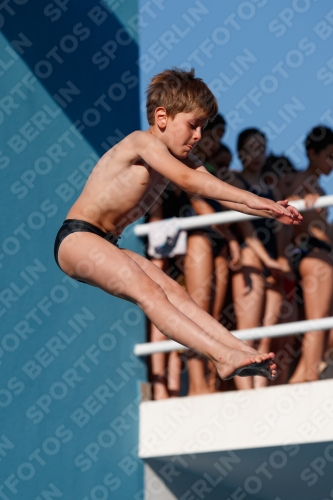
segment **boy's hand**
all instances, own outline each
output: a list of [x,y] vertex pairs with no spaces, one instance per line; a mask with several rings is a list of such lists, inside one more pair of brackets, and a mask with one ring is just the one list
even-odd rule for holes
[[302,222],[303,218],[303,217],[294,206],[288,205],[288,200],[284,200],[276,202],[278,206],[284,207],[287,213],[282,214],[282,215],[277,214],[275,215],[274,213],[274,217],[280,222],[287,225],[298,225]]
[[262,197],[256,195],[248,192],[247,194],[245,203],[249,208],[257,210],[263,210],[268,211],[275,217],[280,216],[280,217],[284,215],[290,218],[293,217],[291,213],[287,211],[286,206],[288,205],[288,201],[284,200],[283,202],[275,202],[272,200]]
[[246,205],[250,208],[258,210],[265,210],[270,212],[275,219],[284,224],[290,225],[299,224],[302,222],[303,218],[295,207],[288,205],[288,200],[284,200],[276,202],[266,198],[260,197],[251,193],[247,193]]

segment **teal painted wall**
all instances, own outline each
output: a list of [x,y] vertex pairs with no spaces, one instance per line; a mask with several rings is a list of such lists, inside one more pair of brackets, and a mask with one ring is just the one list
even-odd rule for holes
[[[87,500],[140,498],[143,482],[142,463],[137,459],[139,382],[146,379],[146,366],[132,354],[134,344],[145,340],[145,320],[140,310],[131,304],[106,295],[98,290],[67,278],[53,261],[53,240],[69,208],[80,192],[90,171],[99,157],[121,138],[139,127],[138,66],[138,50],[135,32],[123,28],[136,14],[136,1],[126,0],[127,9],[115,2],[94,2],[14,0],[0,6],[0,73],[1,83],[0,116],[1,145],[0,162],[1,185],[0,300],[1,335],[0,348],[0,498],[21,500],[58,498]],[[129,229],[123,237],[121,245],[142,252],[142,246]]]

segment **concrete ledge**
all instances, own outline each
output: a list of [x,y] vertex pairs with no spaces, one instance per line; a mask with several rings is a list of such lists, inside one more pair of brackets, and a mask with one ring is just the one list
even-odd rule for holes
[[162,401],[147,401],[140,404],[139,443],[139,456],[144,459],[149,458],[214,452],[226,450],[240,450],[288,445],[289,444],[306,444],[333,441],[333,379],[316,382],[279,386],[251,391],[236,391],[193,397],[175,398]]

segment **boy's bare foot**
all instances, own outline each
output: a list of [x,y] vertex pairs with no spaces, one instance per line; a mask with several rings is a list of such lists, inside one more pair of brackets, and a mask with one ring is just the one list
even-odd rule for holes
[[248,353],[231,349],[225,358],[222,357],[214,363],[219,374],[223,380],[228,380],[237,375],[242,376],[257,376],[257,375],[265,377],[274,381],[277,376],[276,364],[273,361],[274,357],[274,353],[263,354],[259,353],[255,355],[252,353]]

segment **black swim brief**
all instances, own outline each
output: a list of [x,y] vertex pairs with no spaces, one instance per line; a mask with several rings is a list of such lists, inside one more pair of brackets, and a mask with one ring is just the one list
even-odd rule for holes
[[309,239],[303,242],[294,248],[291,257],[291,266],[298,280],[302,279],[301,278],[299,270],[300,264],[303,258],[307,257],[315,248],[325,250],[330,253],[333,250],[331,246],[326,242],[314,237],[309,237]]
[[[54,247],[54,257],[56,262],[61,270],[58,259],[58,253],[60,245],[64,238],[70,234],[76,232],[87,232],[95,234],[110,242],[112,244],[118,247],[118,240],[121,238],[109,232],[105,232],[100,229],[92,224],[82,220],[72,219],[66,219],[63,223],[56,236]],[[80,280],[76,280],[81,282],[86,283],[86,282]]]

